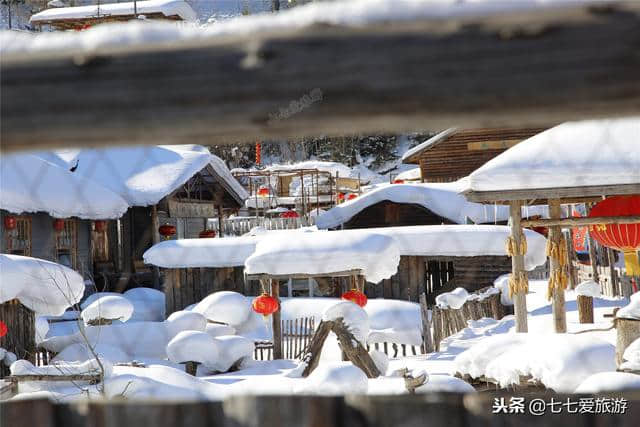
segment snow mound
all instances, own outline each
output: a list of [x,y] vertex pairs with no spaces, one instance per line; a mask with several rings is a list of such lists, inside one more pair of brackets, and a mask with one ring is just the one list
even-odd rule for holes
[[218,342],[212,337],[205,332],[193,331],[184,331],[177,334],[167,345],[167,355],[170,361],[175,363],[196,362],[200,363],[209,368],[214,369],[220,353],[221,349]]
[[[66,347],[51,360],[54,362],[59,362],[63,361],[72,362],[84,362],[93,358],[94,358],[94,355],[84,343],[75,343]],[[120,348],[105,344],[99,343],[93,347],[93,351],[101,361],[106,360],[112,363],[123,363],[132,361],[131,356],[120,349]]]
[[125,322],[130,318],[134,311],[134,307],[129,300],[121,296],[104,296],[97,299],[86,307],[81,313],[81,316],[85,324],[87,324],[98,319],[118,320]]
[[251,309],[251,304],[250,300],[240,293],[229,291],[222,291],[211,294],[206,297],[195,306],[192,311],[200,313],[210,320],[227,324],[233,326],[240,325],[246,321],[249,316]]
[[596,282],[592,280],[587,280],[582,282],[576,286],[575,291],[576,295],[582,296],[593,297],[600,297],[601,294],[600,289],[600,285]]
[[254,342],[250,339],[239,336],[219,336],[213,339],[218,343],[220,351],[218,357],[212,369],[217,371],[224,372],[228,371],[234,363],[245,357],[251,358],[254,350]]
[[503,387],[518,384],[521,376],[529,376],[557,392],[573,392],[584,378],[595,373],[615,370],[615,350],[614,346],[595,337],[563,334],[516,334],[490,336],[457,356],[454,362],[455,370],[462,374],[467,374],[474,378],[482,376],[496,380]]
[[380,234],[369,233],[312,232],[296,234],[295,239],[283,239],[279,238],[263,239],[257,244],[255,252],[245,261],[245,273],[251,274],[292,275],[305,273],[312,274],[329,275],[336,272],[355,270],[361,270],[368,282],[377,283],[396,274],[400,258],[400,250],[394,239]]
[[16,298],[24,305],[40,315],[62,315],[68,307],[78,302],[82,297],[85,289],[84,280],[77,272],[62,265],[41,259],[16,255],[0,254],[0,303]]
[[202,332],[206,330],[207,324],[206,318],[202,314],[191,311],[176,311],[169,316],[166,321],[168,330],[171,335],[174,336],[179,332],[189,330]]
[[[98,375],[103,372],[97,360],[93,359],[82,362],[60,362],[44,366],[35,366],[27,360],[21,359],[13,363],[10,367],[11,375],[51,375],[55,376],[74,375]],[[110,363],[101,361],[104,371],[105,379],[111,375],[113,367]]]
[[436,297],[436,303],[438,307],[446,309],[446,308],[459,309],[464,305],[468,298],[469,294],[466,289],[459,287],[452,291],[441,294]]
[[420,310],[420,306],[416,303],[406,301],[387,299],[370,299],[364,309],[369,318],[370,332],[367,341],[368,343],[385,342],[418,346],[422,344],[422,334],[421,329],[422,323]]
[[640,292],[635,292],[637,293],[632,294],[630,299],[630,303],[617,311],[616,316],[618,318],[629,319],[633,319],[640,320]]
[[382,376],[386,375],[389,365],[389,360],[386,354],[380,351],[375,350],[371,350],[369,353],[375,365]]
[[205,332],[209,334],[211,337],[215,337],[229,335],[236,335],[236,329],[230,326],[226,325],[217,324],[211,323],[206,324]]
[[368,387],[368,379],[364,372],[349,362],[343,362],[341,363],[321,364],[304,380],[302,385],[296,391],[296,393],[324,395],[366,394]]
[[503,274],[494,280],[493,284],[495,288],[497,288],[501,293],[501,304],[507,306],[513,306],[513,301],[509,295],[509,282],[510,274]]
[[322,316],[322,321],[333,321],[342,318],[344,323],[357,340],[364,345],[369,334],[369,319],[365,310],[353,302],[347,301],[343,301],[328,307],[324,312]]
[[623,354],[624,363],[621,366],[622,369],[627,369],[640,370],[640,337],[631,343],[625,350]]
[[165,314],[166,306],[164,293],[159,290],[143,287],[128,290],[122,295],[132,303],[134,307],[134,311],[130,320],[141,321],[161,321],[165,320]]
[[50,328],[49,323],[46,317],[41,316],[37,316],[35,323],[35,341],[37,345],[45,339]]
[[575,389],[575,393],[597,393],[628,390],[636,390],[640,389],[640,375],[621,372],[601,372],[590,376],[580,383],[578,387]]

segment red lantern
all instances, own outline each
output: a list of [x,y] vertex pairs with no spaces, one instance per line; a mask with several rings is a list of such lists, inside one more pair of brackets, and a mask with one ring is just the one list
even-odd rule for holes
[[298,218],[299,216],[299,215],[296,211],[292,210],[288,210],[288,211],[283,212],[279,215],[281,219],[282,218]]
[[342,192],[339,192],[337,195],[337,199],[338,203],[344,202],[346,194]]
[[406,182],[402,179],[395,179],[393,182],[393,184],[403,184]]
[[158,231],[160,235],[164,237],[166,239],[168,239],[176,234],[176,227],[173,225],[167,223],[159,227]]
[[[604,246],[624,252],[625,265],[628,275],[632,276],[636,275],[640,275],[640,263],[636,252],[640,246],[640,223],[634,223],[630,224],[603,224],[591,225],[589,229],[591,236],[597,241]],[[595,205],[591,210],[589,217],[601,217],[634,216],[640,215],[640,195],[632,196],[616,196],[607,198]]]
[[106,231],[107,227],[107,222],[104,220],[97,220],[95,221],[94,222],[94,228],[96,232],[102,232]]
[[1,321],[0,322],[0,338],[4,336],[8,333],[8,328],[5,322]]
[[60,232],[64,231],[65,225],[65,221],[62,219],[54,219],[53,224],[53,228],[56,232]]
[[262,294],[262,295],[254,299],[252,305],[254,311],[265,316],[270,315],[278,311],[279,307],[279,303],[276,298],[265,293]]
[[350,193],[347,199],[348,200],[352,200],[358,197],[357,196],[357,195],[352,193],[351,195]]
[[211,229],[205,229],[199,233],[199,238],[215,238],[216,236],[216,231]]
[[14,230],[17,226],[17,221],[15,217],[13,216],[9,216],[9,215],[4,217],[4,225],[5,229],[10,230]]
[[354,288],[349,291],[344,293],[341,297],[343,300],[347,300],[352,302],[362,307],[366,305],[368,300],[365,294]]
[[269,189],[266,187],[260,187],[258,190],[258,196],[263,197],[268,197],[269,195]]

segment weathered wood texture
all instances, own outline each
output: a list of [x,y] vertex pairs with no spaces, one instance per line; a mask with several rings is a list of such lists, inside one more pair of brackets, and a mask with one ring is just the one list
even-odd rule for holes
[[281,322],[282,340],[283,356],[287,359],[297,359],[302,356],[310,343],[315,331],[315,321],[314,317],[305,317],[303,318],[299,318],[283,320]]
[[[519,248],[524,238],[521,222],[522,216],[522,201],[514,201],[509,204],[510,214],[510,226],[511,230],[510,237],[514,243],[514,248]],[[516,288],[512,296],[514,304],[514,312],[516,323],[516,332],[528,332],[526,297],[526,293]],[[520,277],[526,273],[524,266],[524,254],[514,253],[511,258],[512,267],[511,276],[514,280]]]
[[[35,316],[34,312],[21,304],[16,300],[10,300],[0,305],[0,320],[4,322],[7,326],[8,330],[7,334],[0,338],[0,347],[15,353],[18,359],[26,359],[34,363],[36,354],[35,333]],[[2,363],[0,363],[0,379],[9,374],[8,368]]]
[[[500,320],[505,314],[505,309],[500,300],[500,293],[488,296],[483,299],[469,299],[460,309],[446,308],[441,308],[437,306],[432,307],[433,336],[435,351],[439,351],[440,347],[440,342],[445,338],[454,334],[467,327],[468,320],[477,320],[484,317],[494,318]],[[480,290],[475,294],[481,294],[484,290]]]
[[581,324],[594,322],[594,316],[593,297],[586,296],[582,295],[578,295],[577,298],[578,313],[579,321]]
[[[143,425],[158,427],[279,427],[283,426],[316,427],[348,426],[361,427],[424,426],[427,419],[430,426],[466,427],[480,427],[496,425],[507,427],[613,426],[618,427],[636,427],[640,412],[640,393],[632,391],[607,395],[557,394],[546,391],[529,391],[523,395],[524,413],[494,413],[493,409],[496,402],[504,401],[508,405],[515,393],[503,391],[488,391],[481,393],[452,393],[434,392],[426,394],[386,396],[349,395],[344,397],[316,396],[262,396],[256,395],[232,396],[222,402],[173,402],[107,401],[93,400],[88,403],[71,403],[55,404],[47,399],[0,402],[0,426],[74,427],[135,427]],[[577,402],[585,397],[592,400],[597,397],[610,399],[623,396],[628,402],[625,413],[571,413],[564,409],[553,414],[548,407],[543,417],[526,409],[535,398],[549,403],[553,397],[554,402]]]
[[560,226],[563,228],[571,228],[580,226],[584,226],[602,224],[631,224],[640,222],[640,215],[635,215],[633,216],[620,216],[598,217],[580,217],[558,218],[542,219],[522,220],[523,227],[541,227]]
[[166,299],[166,316],[176,311],[181,310],[187,306],[198,302],[211,293],[223,290],[227,290],[239,292],[245,295],[258,295],[260,291],[258,283],[254,281],[245,281],[243,267],[231,267],[227,268],[197,268],[163,269],[162,273],[164,277],[164,291]]
[[488,161],[500,154],[510,147],[521,141],[545,130],[542,126],[532,128],[511,128],[462,130],[451,133],[429,147],[408,159],[407,163],[419,163],[421,171],[422,180],[426,182],[450,182],[466,176]]
[[430,353],[435,351],[434,342],[433,343],[432,325],[427,304],[426,295],[424,292],[419,295],[419,300],[421,312],[422,327],[423,345],[423,353]]
[[619,367],[623,361],[623,355],[626,348],[634,341],[640,337],[640,320],[615,318],[615,325],[617,334],[616,345],[616,362]]
[[[265,31],[240,36],[169,43],[148,47],[97,49],[87,53],[77,51],[4,54],[0,70],[2,91],[1,112],[3,150],[143,143],[235,143],[259,138],[296,137],[306,135],[399,132],[460,126],[467,127],[533,126],[592,117],[636,114],[640,106],[638,35],[640,24],[638,2],[623,1],[604,7],[581,5],[474,17],[379,23],[352,28],[321,25],[285,32]],[[316,88],[322,90],[322,100],[285,120],[271,120],[271,116]]]
[[279,281],[276,279],[272,279],[270,286],[270,295],[275,298],[278,302],[278,310],[272,313],[271,317],[272,321],[273,343],[273,355],[274,359],[283,359],[283,350],[281,316],[281,309],[279,295],[280,294],[279,287]]
[[[555,332],[560,333],[566,333],[567,329],[565,297],[565,289],[557,286],[551,291],[552,307],[552,315]],[[567,277],[567,271],[565,263],[567,263],[567,259],[559,259],[553,256],[549,256],[550,268],[550,274],[558,273],[563,277]],[[556,220],[562,217],[561,202],[557,199],[550,199],[548,203],[550,218]],[[557,245],[562,245],[562,229],[558,226],[551,226],[549,229],[549,243]]]

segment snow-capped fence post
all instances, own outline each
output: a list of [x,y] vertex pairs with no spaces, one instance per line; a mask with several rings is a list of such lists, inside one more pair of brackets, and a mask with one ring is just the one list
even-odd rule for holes
[[579,321],[581,324],[588,323],[594,323],[593,297],[589,296],[582,295],[578,295],[577,298],[578,311],[579,317]]
[[626,349],[631,343],[640,338],[640,320],[634,319],[616,317],[614,321],[616,329],[616,362],[618,367],[623,363],[623,355]]
[[431,330],[431,323],[429,319],[429,314],[426,299],[426,295],[423,291],[419,297],[420,306],[421,310],[423,343],[423,349],[424,353],[431,353],[435,351],[434,346],[433,336]]
[[[566,254],[566,244],[564,241],[561,227],[557,225],[549,227],[549,239],[548,243],[549,247],[550,270],[549,287],[549,295],[552,300],[552,315],[554,324],[555,332],[560,333],[565,333],[567,329],[565,303],[565,291],[567,280],[568,280],[566,270],[567,263]],[[561,204],[559,199],[548,199],[550,219],[561,219],[562,215],[562,211]]]
[[[527,318],[526,295],[526,290],[515,287],[513,292],[514,312],[516,320],[516,332],[528,332]],[[514,248],[520,248],[522,243],[523,235],[521,224],[522,215],[521,211],[522,201],[512,201],[509,203],[510,211],[510,218],[511,234],[510,238],[514,241]],[[520,251],[515,251],[512,255],[512,272],[510,281],[517,283],[528,282],[524,265],[524,254],[520,254]]]
[[[280,308],[272,314],[273,336],[273,356],[274,360],[278,359],[282,359],[283,355],[282,350],[282,340],[281,317],[281,312]],[[280,307],[279,293],[279,288],[280,288],[278,279],[271,279],[271,296],[277,299]]]

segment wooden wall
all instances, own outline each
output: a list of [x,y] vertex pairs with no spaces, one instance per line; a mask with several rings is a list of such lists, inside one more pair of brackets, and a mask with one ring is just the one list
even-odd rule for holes
[[211,293],[224,290],[239,292],[245,295],[256,295],[260,292],[258,283],[254,281],[248,283],[244,280],[244,267],[230,267],[226,268],[197,268],[163,269],[162,274],[164,278],[164,290],[166,298],[166,316],[175,311],[181,310],[190,305],[200,301]]
[[[24,306],[17,300],[11,300],[0,305],[0,320],[4,322],[8,327],[8,331],[6,335],[0,338],[0,347],[15,353],[18,359],[26,359],[35,364],[35,316],[34,312]],[[8,369],[4,364],[0,362],[0,379],[9,373]]]
[[419,156],[419,161],[423,182],[451,182],[468,175],[488,161],[500,154],[510,147],[523,140],[543,131],[546,128],[523,128],[521,129],[482,129],[458,131],[429,149],[423,151]]
[[344,229],[353,229],[379,227],[404,226],[421,225],[431,225],[452,224],[452,222],[442,217],[419,205],[414,204],[396,203],[389,201],[382,201],[364,209],[344,224]]
[[[487,286],[491,286],[497,277],[511,271],[510,257],[502,256],[454,257],[401,256],[397,274],[376,284],[366,283],[365,294],[370,298],[381,298],[398,299],[418,302],[420,293],[425,292],[430,303],[434,302],[437,295],[443,292],[450,291],[457,287],[463,287],[469,291],[477,290]],[[213,292],[224,290],[234,291],[250,296],[258,295],[261,291],[257,281],[246,283],[242,266],[226,268],[197,268],[163,269],[162,274],[164,278],[164,290],[166,297],[166,315],[199,301]],[[342,293],[350,289],[349,278],[333,278],[334,290],[333,296],[339,297]],[[286,286],[280,286],[281,296],[286,296]]]

